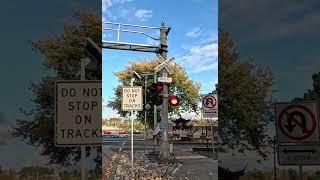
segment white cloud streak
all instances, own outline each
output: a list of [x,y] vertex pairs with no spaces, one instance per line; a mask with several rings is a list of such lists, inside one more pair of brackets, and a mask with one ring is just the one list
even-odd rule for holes
[[188,47],[188,51],[187,55],[177,58],[177,61],[183,65],[188,69],[189,69],[191,73],[198,73],[211,70],[216,70],[218,66],[217,62],[218,54],[218,43],[209,43],[211,44],[193,46],[189,48]]
[[140,9],[138,9],[135,13],[135,17],[138,18],[139,21],[146,21],[151,18],[152,18],[152,12],[153,14],[152,10]]
[[189,37],[194,38],[199,37],[202,33],[201,29],[198,27],[194,27],[194,28],[186,33],[186,36]]

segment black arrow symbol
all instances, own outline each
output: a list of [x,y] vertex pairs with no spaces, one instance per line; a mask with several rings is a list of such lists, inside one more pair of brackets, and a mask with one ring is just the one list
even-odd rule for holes
[[284,125],[288,131],[289,132],[291,133],[295,127],[297,125],[293,124],[293,122],[292,115],[290,114],[287,119],[287,123],[288,124]]
[[290,153],[314,153],[317,151],[315,149],[303,150],[288,150],[286,147],[283,151],[285,154]]
[[[303,133],[307,133],[306,123],[306,119],[303,113],[298,111],[294,111],[288,114],[287,123],[285,126],[287,130],[291,133],[295,127],[297,125],[293,124],[293,121],[299,125]],[[295,120],[295,116],[296,116],[300,117],[301,123],[298,123],[296,119]]]

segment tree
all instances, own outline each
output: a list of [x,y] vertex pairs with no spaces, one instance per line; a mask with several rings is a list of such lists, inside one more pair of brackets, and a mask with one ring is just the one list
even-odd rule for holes
[[[197,104],[199,100],[199,91],[200,85],[194,81],[190,80],[185,71],[182,67],[175,63],[171,63],[171,67],[173,70],[172,79],[172,83],[169,84],[169,93],[178,95],[181,101],[179,106],[179,108],[172,109],[172,114],[179,114],[179,110],[184,109],[182,110],[189,111],[196,111],[197,107]],[[146,61],[135,62],[131,61],[127,67],[123,70],[115,73],[120,82],[120,83],[114,90],[115,98],[108,103],[108,107],[109,107],[117,111],[120,115],[125,116],[129,113],[121,110],[121,99],[122,87],[130,84],[130,80],[132,77],[133,71],[136,71],[138,73],[153,73],[155,67],[159,64],[154,60]],[[153,109],[147,112],[148,125],[153,125]],[[140,86],[144,86],[144,80],[135,83],[135,85]],[[138,119],[143,119],[144,113],[140,112],[138,115]],[[153,82],[153,78],[149,77],[148,80],[148,85]],[[143,92],[144,95],[144,89]]]
[[238,151],[244,153],[245,150],[251,150],[256,151],[263,159],[267,158],[267,148],[271,142],[271,138],[267,135],[266,131],[272,119],[271,114],[271,106],[270,89],[273,80],[271,71],[267,68],[255,65],[252,60],[246,61],[242,59],[236,49],[230,34],[220,29],[219,32],[219,45],[218,52],[219,56],[218,60],[219,78],[219,83],[217,87],[219,98],[219,135],[221,145],[233,149],[238,149]]
[[304,93],[303,97],[297,97],[292,100],[295,101],[318,101],[316,102],[320,103],[320,72],[316,73],[315,72],[312,76],[313,82],[312,88],[307,90],[308,91]]
[[[44,58],[43,65],[48,74],[43,77],[40,83],[33,83],[30,89],[34,94],[32,101],[35,105],[35,108],[31,109],[22,109],[21,111],[26,115],[26,119],[17,120],[17,125],[13,133],[16,137],[20,137],[29,144],[38,147],[41,151],[41,155],[49,157],[50,163],[66,166],[76,163],[80,158],[80,149],[75,147],[68,147],[66,148],[56,147],[54,143],[54,104],[55,80],[80,80],[80,59],[87,56],[85,49],[86,38],[89,37],[97,43],[101,43],[101,19],[92,12],[90,11],[75,11],[73,15],[74,21],[70,23],[66,23],[62,33],[57,35],[30,42],[34,51],[42,54]],[[101,67],[96,67],[96,64],[92,63],[86,67],[86,79],[96,79],[101,80]],[[101,165],[101,152],[100,154],[101,148],[95,148],[97,152],[96,155],[96,163],[98,169]],[[94,148],[86,147],[87,155],[88,157]]]

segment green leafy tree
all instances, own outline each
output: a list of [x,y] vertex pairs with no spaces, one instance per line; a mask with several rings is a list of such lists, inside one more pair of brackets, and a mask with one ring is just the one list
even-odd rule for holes
[[268,153],[267,148],[272,141],[266,132],[271,121],[271,100],[270,95],[272,82],[273,80],[271,71],[267,68],[255,65],[252,61],[241,60],[240,54],[236,50],[234,42],[231,38],[230,34],[220,29],[219,32],[218,65],[219,73],[218,77],[219,81],[217,87],[219,98],[219,136],[222,147],[236,149],[244,154],[245,150],[256,151],[260,156],[258,157],[267,158]]
[[[34,94],[32,101],[35,105],[34,109],[21,110],[26,115],[26,119],[17,120],[17,125],[13,133],[16,137],[20,137],[29,144],[38,147],[41,151],[41,155],[49,157],[50,163],[66,166],[76,163],[80,158],[80,149],[75,147],[68,147],[66,148],[56,147],[54,143],[54,120],[55,80],[80,80],[80,59],[87,56],[84,45],[88,36],[97,43],[101,43],[101,19],[90,11],[75,11],[73,15],[74,21],[64,25],[63,33],[31,42],[33,50],[43,55],[43,65],[48,74],[44,76],[39,83],[33,83],[30,89]],[[86,67],[86,79],[96,79],[101,80],[101,67],[97,67],[93,62]],[[101,148],[95,148],[96,154],[96,162],[97,168],[101,167],[101,152]],[[86,147],[88,157],[94,148]]]
[[[177,95],[181,100],[180,104],[177,108],[171,109],[173,114],[179,114],[180,110],[182,109],[187,112],[196,111],[197,107],[197,103],[199,100],[199,91],[200,85],[194,81],[190,80],[188,76],[183,68],[177,64],[171,62],[171,67],[174,73],[171,75],[172,79],[172,83],[169,84],[169,93]],[[115,73],[120,82],[120,84],[114,89],[114,93],[115,97],[113,100],[109,101],[108,106],[117,111],[120,115],[125,116],[129,113],[121,110],[121,95],[123,86],[128,86],[132,77],[133,71],[142,74],[149,73],[153,73],[155,68],[158,64],[158,62],[150,60],[151,61],[143,61],[137,62],[131,61],[127,67],[123,70]],[[147,112],[148,125],[153,125],[153,109]],[[144,80],[136,82],[135,81],[135,85],[140,86],[144,86]],[[144,113],[139,112],[138,119],[143,119]],[[153,82],[153,78],[149,77],[147,86]],[[143,95],[144,93],[144,87],[143,89]]]

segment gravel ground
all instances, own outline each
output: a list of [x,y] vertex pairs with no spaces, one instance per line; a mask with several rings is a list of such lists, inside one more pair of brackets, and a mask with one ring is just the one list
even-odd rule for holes
[[150,161],[143,153],[138,152],[134,154],[134,158],[133,177],[132,174],[131,157],[129,152],[123,152],[121,153],[117,168],[113,179],[116,180],[173,180],[173,171],[174,173],[176,166],[177,168],[177,164],[161,164]]

